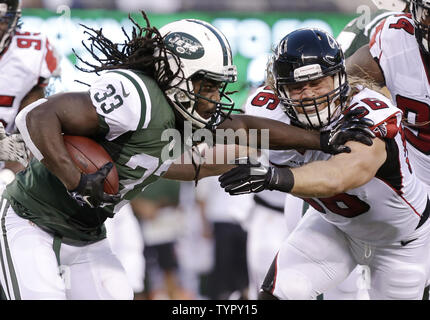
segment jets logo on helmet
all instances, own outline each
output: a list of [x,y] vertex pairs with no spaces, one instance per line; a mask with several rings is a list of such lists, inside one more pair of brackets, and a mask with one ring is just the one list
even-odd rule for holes
[[[307,28],[294,31],[283,38],[276,49],[267,69],[269,82],[282,101],[282,107],[287,115],[291,119],[293,124],[306,128],[321,129],[328,126],[339,117],[346,101],[349,87],[346,77],[344,56],[340,46],[332,36],[326,32],[315,28]],[[326,94],[310,98],[296,99],[291,99],[289,86],[319,79],[332,76],[334,83],[334,89]]]
[[166,45],[181,58],[186,59],[197,59],[201,58],[204,54],[204,49],[201,43],[195,38],[191,35],[179,32],[178,32],[167,35],[165,39]]
[[21,17],[21,4],[19,0],[0,0],[0,23],[7,24],[7,29],[0,33],[0,53],[2,53],[7,46],[8,46],[17,26],[19,18]]
[[[185,19],[166,24],[160,31],[166,46],[175,57],[169,56],[169,66],[174,73],[180,68],[179,76],[171,82],[170,87],[165,93],[173,103],[176,111],[186,120],[191,122],[194,128],[214,128],[230,114],[234,107],[234,102],[226,93],[226,87],[228,83],[236,82],[237,76],[236,66],[232,65],[232,55],[230,46],[224,35],[212,25],[204,21],[193,19]],[[194,92],[192,79],[204,79],[219,83],[221,101],[215,101]],[[197,114],[196,108],[198,99],[204,99],[216,105],[216,110],[208,120]]]

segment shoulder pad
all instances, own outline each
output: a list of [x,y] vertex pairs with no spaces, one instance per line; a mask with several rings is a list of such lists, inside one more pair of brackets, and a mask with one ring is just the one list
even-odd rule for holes
[[374,124],[371,129],[373,130],[377,137],[384,138],[393,138],[399,132],[399,128],[401,124],[402,111],[393,105],[390,100],[383,95],[375,91],[365,88],[353,98],[349,106],[345,112],[355,109],[360,109],[364,110],[363,116],[373,121]]

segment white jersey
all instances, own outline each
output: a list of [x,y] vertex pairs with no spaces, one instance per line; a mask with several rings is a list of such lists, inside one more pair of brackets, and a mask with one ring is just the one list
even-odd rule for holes
[[[323,218],[354,238],[376,244],[390,243],[404,239],[416,229],[427,206],[428,199],[424,184],[417,179],[409,165],[404,139],[402,139],[401,110],[393,106],[389,99],[375,91],[365,88],[355,95],[350,103],[349,109],[365,109],[366,117],[374,121],[375,125],[372,129],[378,137],[384,138],[386,143],[387,159],[378,171],[375,177],[362,186],[332,197],[319,199],[303,199],[321,213]],[[279,100],[276,108],[270,105],[274,95],[268,87],[261,87],[255,92],[254,97],[250,97],[246,107],[247,113],[278,120],[288,124],[291,122],[279,105]],[[330,159],[331,155],[315,150],[308,150],[301,152],[295,150],[271,151],[270,160],[273,164],[297,167],[313,161]]]
[[[284,113],[279,106],[280,101],[275,94],[271,91],[269,87],[261,87],[255,92],[249,96],[244,106],[244,112],[249,115],[269,118],[275,120],[284,121],[286,117]],[[275,190],[271,191],[269,190],[264,190],[257,195],[268,204],[274,207],[280,208],[284,208],[286,194]],[[278,164],[275,159],[275,155],[279,154],[281,158],[287,153],[285,151],[273,151],[271,150],[269,154],[269,161],[273,164]],[[267,159],[264,158],[262,162]],[[291,150],[288,150],[288,154]]]
[[371,54],[379,63],[384,75],[387,87],[392,95],[392,99],[403,112],[407,124],[404,131],[408,144],[409,156],[416,175],[430,187],[430,72],[425,65],[424,61],[425,57],[420,53],[419,46],[414,34],[414,23],[410,15],[400,14],[388,18],[379,24],[374,35],[369,44]]
[[59,76],[58,56],[46,37],[39,33],[21,32],[16,32],[12,39],[10,44],[4,53],[0,57],[0,119],[9,133],[15,129],[15,119],[23,99],[36,85],[45,86],[51,76]]

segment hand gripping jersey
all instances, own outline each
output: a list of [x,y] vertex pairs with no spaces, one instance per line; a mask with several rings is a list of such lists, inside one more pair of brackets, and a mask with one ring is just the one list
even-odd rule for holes
[[[392,105],[386,97],[370,89],[364,88],[354,96],[349,105],[350,109],[360,108],[365,110],[366,117],[372,119],[375,124],[373,128],[375,134],[386,142],[387,159],[377,172],[376,176],[367,183],[359,187],[329,198],[309,198],[304,200],[320,213],[324,219],[333,224],[350,236],[368,243],[381,244],[399,241],[416,229],[420,222],[422,214],[427,209],[428,198],[425,185],[413,174],[407,155],[406,144],[400,123],[401,117],[401,111]],[[289,119],[279,106],[279,102],[268,87],[260,87],[248,101],[247,112],[264,117],[282,121],[289,124]],[[277,165],[285,165],[291,167],[297,167],[313,161],[330,159],[331,155],[315,150],[298,151],[294,150],[270,151],[270,161]]]
[[406,122],[404,128],[411,163],[418,177],[430,187],[430,74],[428,68],[424,62],[426,58],[420,53],[419,46],[414,34],[414,23],[409,15],[396,15],[386,19],[379,24],[375,33],[369,44],[371,54],[379,63],[384,75],[387,87],[392,95],[392,99],[403,112],[403,117]]
[[59,71],[58,56],[46,37],[39,33],[21,32],[17,32],[13,37],[10,44],[4,53],[0,57],[0,118],[9,134],[15,130],[15,118],[18,112],[23,98],[37,85],[43,86],[47,84],[48,80],[51,76],[59,76]]
[[63,237],[63,241],[96,241],[102,239],[105,235],[103,223],[107,217],[111,217],[148,185],[158,179],[168,168],[171,162],[161,160],[162,149],[171,145],[170,141],[162,141],[163,130],[175,128],[175,116],[167,100],[155,81],[139,72],[121,69],[106,72],[91,86],[89,93],[99,116],[100,135],[93,138],[104,147],[111,156],[118,170],[121,199],[117,204],[92,209],[86,206],[81,207],[68,194],[64,185],[37,160],[33,160],[28,168],[16,176],[16,180],[7,187],[6,195],[17,214],[32,221],[45,230],[56,233]]

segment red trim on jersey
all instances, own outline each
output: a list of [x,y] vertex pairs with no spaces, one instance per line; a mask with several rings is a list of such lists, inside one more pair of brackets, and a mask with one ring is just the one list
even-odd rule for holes
[[[385,19],[381,21],[376,28],[374,33],[369,43],[369,50],[376,42],[376,37],[382,30],[385,24],[386,19]],[[382,52],[381,41],[381,35],[379,38],[379,44]]]
[[[399,127],[397,123],[397,115],[401,112],[399,111],[394,114],[379,123],[375,125],[370,128],[375,134],[378,138],[384,138],[393,139],[399,131]],[[381,129],[377,128],[384,124],[385,122],[385,133],[383,133]]]
[[12,107],[15,97],[13,96],[0,95],[0,106],[7,107]]
[[397,190],[391,186],[388,182],[381,178],[375,176],[375,178],[381,181],[389,187],[409,206],[414,212],[414,213],[420,217],[421,217],[421,213],[420,215],[415,208],[404,198],[401,191],[399,190]]
[[48,39],[46,41],[47,52],[46,55],[45,60],[47,64],[49,71],[52,73],[56,70],[57,66],[58,63],[51,46]]

